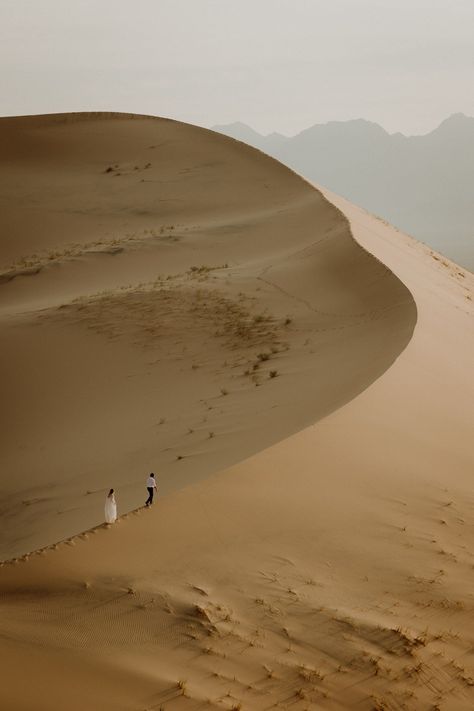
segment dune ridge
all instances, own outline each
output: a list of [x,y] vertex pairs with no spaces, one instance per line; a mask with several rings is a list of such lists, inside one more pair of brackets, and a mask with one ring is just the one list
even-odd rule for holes
[[118,489],[120,512],[137,508],[143,501],[143,484],[147,471],[158,470],[162,495],[210,475],[311,424],[363,390],[391,364],[410,339],[417,315],[412,297],[396,277],[353,241],[347,219],[307,182],[262,153],[204,129],[156,118],[90,114],[0,119],[2,204],[1,291],[2,367],[6,375],[2,413],[3,450],[1,558],[29,553],[101,522],[104,493],[111,485]]
[[[328,377],[337,350],[346,348],[346,367],[360,337],[366,360],[377,358],[379,348],[390,352],[350,398],[347,394],[316,422],[227,469],[171,493],[150,510],[141,510],[123,517],[117,525],[91,530],[49,549],[2,566],[0,603],[4,621],[0,660],[9,682],[1,688],[3,704],[13,709],[61,709],[66,697],[70,709],[348,709],[471,710],[474,680],[472,608],[472,477],[473,385],[468,376],[474,352],[472,293],[474,276],[335,195],[325,194],[349,219],[354,237],[372,257],[362,252],[356,266],[369,268],[374,281],[367,286],[367,271],[345,274],[357,284],[362,281],[368,292],[332,290],[338,310],[328,308],[328,265],[325,253],[302,246],[307,272],[324,280],[320,290],[310,292],[309,304],[318,303],[318,333],[345,333],[333,344],[324,373]],[[276,284],[301,298],[311,280],[286,257],[270,269]],[[312,375],[307,361],[293,357],[294,368],[303,368],[307,388]],[[172,290],[190,286],[183,274],[167,286]],[[386,302],[374,313],[373,294],[383,292]],[[63,316],[73,304],[53,314],[64,330]],[[20,684],[25,664],[29,667],[29,685]],[[372,300],[371,319],[359,323]],[[393,329],[405,334],[389,342]],[[358,324],[352,331],[346,324],[349,318]],[[212,288],[213,281],[203,281],[200,288]],[[341,323],[326,320],[337,312]],[[303,398],[304,387],[291,393]],[[361,378],[356,367],[349,377]],[[306,334],[308,320],[299,324]],[[112,342],[118,352],[120,338]]]

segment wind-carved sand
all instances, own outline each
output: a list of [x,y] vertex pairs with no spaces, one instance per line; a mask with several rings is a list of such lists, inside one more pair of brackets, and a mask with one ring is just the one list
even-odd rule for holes
[[3,226],[0,322],[3,336],[2,372],[6,373],[2,410],[3,460],[0,504],[3,518],[0,554],[5,559],[55,542],[101,522],[105,490],[116,488],[121,513],[143,504],[144,479],[149,471],[157,471],[163,495],[236,463],[314,422],[354,396],[388,368],[411,337],[417,313],[409,292],[393,274],[354,242],[345,217],[306,182],[270,158],[215,133],[167,120],[121,115],[87,114],[0,119],[3,165],[0,176]]
[[[169,493],[153,509],[130,512],[111,527],[98,526],[75,537],[71,534],[99,521],[103,491],[78,496],[74,481],[49,469],[49,504],[38,502],[34,490],[7,530],[4,558],[52,542],[50,547],[4,564],[1,570],[2,668],[8,681],[0,690],[4,708],[69,709],[384,709],[472,709],[474,703],[472,471],[473,383],[469,377],[474,353],[472,275],[332,194],[326,197],[348,216],[354,237],[372,257],[353,242],[345,219],[311,187],[261,154],[197,128],[149,119],[78,117],[73,121],[54,119],[51,133],[66,131],[65,145],[74,144],[77,126],[90,137],[102,123],[130,136],[148,131],[174,131],[167,165],[179,164],[201,141],[217,180],[199,172],[189,191],[190,201],[203,180],[207,191],[230,178],[228,223],[222,218],[228,202],[209,204],[205,224],[186,236],[182,226],[179,256],[151,244],[115,255],[87,256],[85,262],[65,261],[32,277],[18,277],[2,285],[8,305],[2,325],[19,369],[25,356],[20,344],[33,340],[37,366],[48,387],[41,391],[56,428],[49,441],[57,444],[61,432],[69,432],[69,458],[49,444],[49,460],[83,468],[83,486],[121,476],[119,465],[102,472],[116,445],[117,460],[126,459],[128,442],[136,444],[129,460],[145,466],[164,447],[172,447],[161,461]],[[55,377],[77,404],[74,421],[61,430],[57,402],[48,399]],[[78,508],[55,527],[48,518],[48,536],[41,532],[36,515],[63,500]],[[38,370],[22,389],[14,374],[8,380],[21,403]],[[143,452],[149,432],[161,432],[160,445]],[[83,455],[78,429],[88,427],[85,438],[94,450]],[[208,419],[194,428],[182,413]],[[186,225],[186,209],[167,223]],[[131,489],[144,484],[140,472],[129,480]],[[60,366],[74,351],[73,370]],[[103,174],[117,184],[125,175]],[[116,383],[128,392],[117,400]],[[115,437],[108,437],[104,422],[110,422]],[[145,163],[139,156],[122,164]],[[177,414],[169,415],[174,394]],[[12,506],[14,487],[4,501]],[[111,155],[106,164],[122,163]],[[218,472],[221,463],[234,465]]]

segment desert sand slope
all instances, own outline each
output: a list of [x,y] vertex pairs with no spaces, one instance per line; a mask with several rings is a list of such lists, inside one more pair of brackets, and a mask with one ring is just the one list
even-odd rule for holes
[[121,513],[143,504],[145,478],[151,469],[159,473],[161,492],[165,494],[229,466],[308,426],[357,395],[390,366],[411,338],[417,311],[409,291],[390,271],[353,241],[346,218],[318,191],[272,159],[221,135],[169,120],[117,114],[76,114],[0,119],[0,282],[0,366],[2,370],[0,501],[1,525],[0,558],[10,558],[65,538],[102,522],[105,490],[115,486]]
[[66,707],[72,710],[288,709],[467,710],[474,707],[473,489],[472,415],[473,389],[471,369],[474,352],[472,276],[363,212],[331,196],[350,218],[355,238],[403,279],[414,295],[420,315],[413,339],[392,367],[360,395],[310,427],[215,476],[162,499],[153,509],[130,514],[113,527],[96,529],[45,551],[2,567],[2,632],[1,663],[6,680],[0,689],[5,709],[49,711]]

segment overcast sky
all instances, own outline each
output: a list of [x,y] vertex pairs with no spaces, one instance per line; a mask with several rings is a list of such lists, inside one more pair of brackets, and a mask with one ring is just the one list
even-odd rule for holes
[[118,110],[166,116],[206,126],[240,120],[265,133],[276,130],[291,135],[315,123],[361,117],[378,122],[388,130],[414,134],[427,132],[452,113],[460,111],[474,116],[474,0],[0,0],[0,115],[83,110]]

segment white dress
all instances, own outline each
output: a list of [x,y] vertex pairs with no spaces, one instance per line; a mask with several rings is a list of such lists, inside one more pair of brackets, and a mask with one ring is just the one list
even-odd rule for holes
[[115,522],[117,518],[117,507],[114,494],[106,497],[105,506],[105,521],[110,524]]

